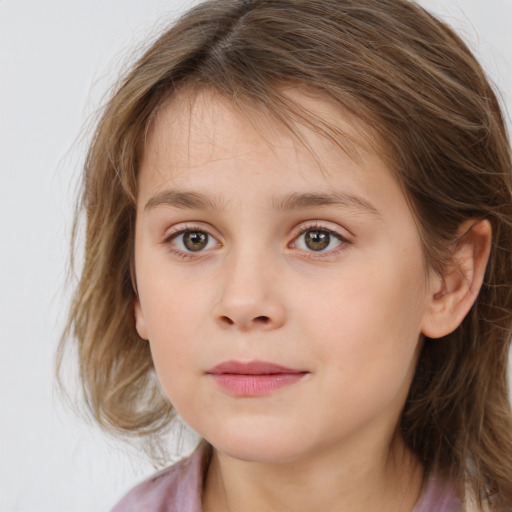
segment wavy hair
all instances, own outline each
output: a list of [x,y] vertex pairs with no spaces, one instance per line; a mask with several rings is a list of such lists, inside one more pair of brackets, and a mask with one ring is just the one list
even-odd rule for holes
[[456,484],[461,498],[469,487],[479,506],[493,511],[512,510],[512,420],[507,383],[507,364],[512,328],[512,186],[510,145],[498,100],[483,71],[466,45],[448,26],[409,0],[207,0],[189,11],[155,41],[122,79],[102,112],[85,161],[80,204],[75,219],[85,218],[85,246],[83,267],[58,353],[59,366],[67,346],[74,345],[78,352],[81,382],[88,407],[101,425],[118,433],[155,439],[173,417],[172,406],[161,392],[156,378],[148,344],[136,335],[132,310],[135,293],[132,276],[138,157],[147,129],[159,107],[185,88],[207,88],[222,94],[235,105],[259,107],[293,130],[294,123],[306,122],[336,141],[337,133],[282,94],[283,86],[303,86],[335,102],[378,133],[417,221],[428,266],[441,273],[461,224],[468,219],[488,219],[492,225],[493,241],[484,284],[472,309],[455,332],[437,340],[425,339],[410,392],[399,425],[407,445],[419,457],[427,471],[436,468],[447,472]]

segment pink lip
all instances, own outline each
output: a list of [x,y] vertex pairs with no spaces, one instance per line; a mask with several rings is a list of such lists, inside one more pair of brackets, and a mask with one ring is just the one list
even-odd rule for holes
[[289,368],[267,362],[255,361],[245,363],[236,361],[227,361],[216,366],[207,372],[215,381],[218,386],[228,393],[236,397],[253,397],[267,395],[281,388],[292,385],[300,380],[309,372],[302,370]]

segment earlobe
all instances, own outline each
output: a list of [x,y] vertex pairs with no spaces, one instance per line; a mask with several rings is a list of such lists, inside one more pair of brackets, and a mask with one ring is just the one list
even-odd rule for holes
[[135,322],[135,327],[138,334],[142,339],[147,340],[149,339],[145,320],[144,316],[139,299],[135,298],[133,302],[133,311]]
[[432,292],[422,326],[422,333],[429,338],[439,338],[453,332],[461,323],[475,301],[482,285],[490,252],[492,233],[491,225],[488,220],[475,221],[471,220],[461,225],[455,250],[450,263],[441,277],[436,280],[435,288]]

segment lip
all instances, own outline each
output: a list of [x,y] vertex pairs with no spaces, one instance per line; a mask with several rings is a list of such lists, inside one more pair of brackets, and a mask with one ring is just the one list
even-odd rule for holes
[[216,383],[222,390],[235,397],[254,397],[268,395],[278,390],[292,385],[298,382],[310,372],[304,371],[306,370],[290,368],[268,362],[262,361],[238,362],[240,361],[226,361],[214,367],[206,372]]

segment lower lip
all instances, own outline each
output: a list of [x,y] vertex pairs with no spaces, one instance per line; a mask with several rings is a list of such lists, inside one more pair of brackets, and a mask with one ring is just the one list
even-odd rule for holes
[[237,397],[254,397],[267,395],[277,390],[293,385],[302,379],[307,373],[285,373],[257,375],[239,374],[227,374],[210,374],[219,387],[230,394]]

